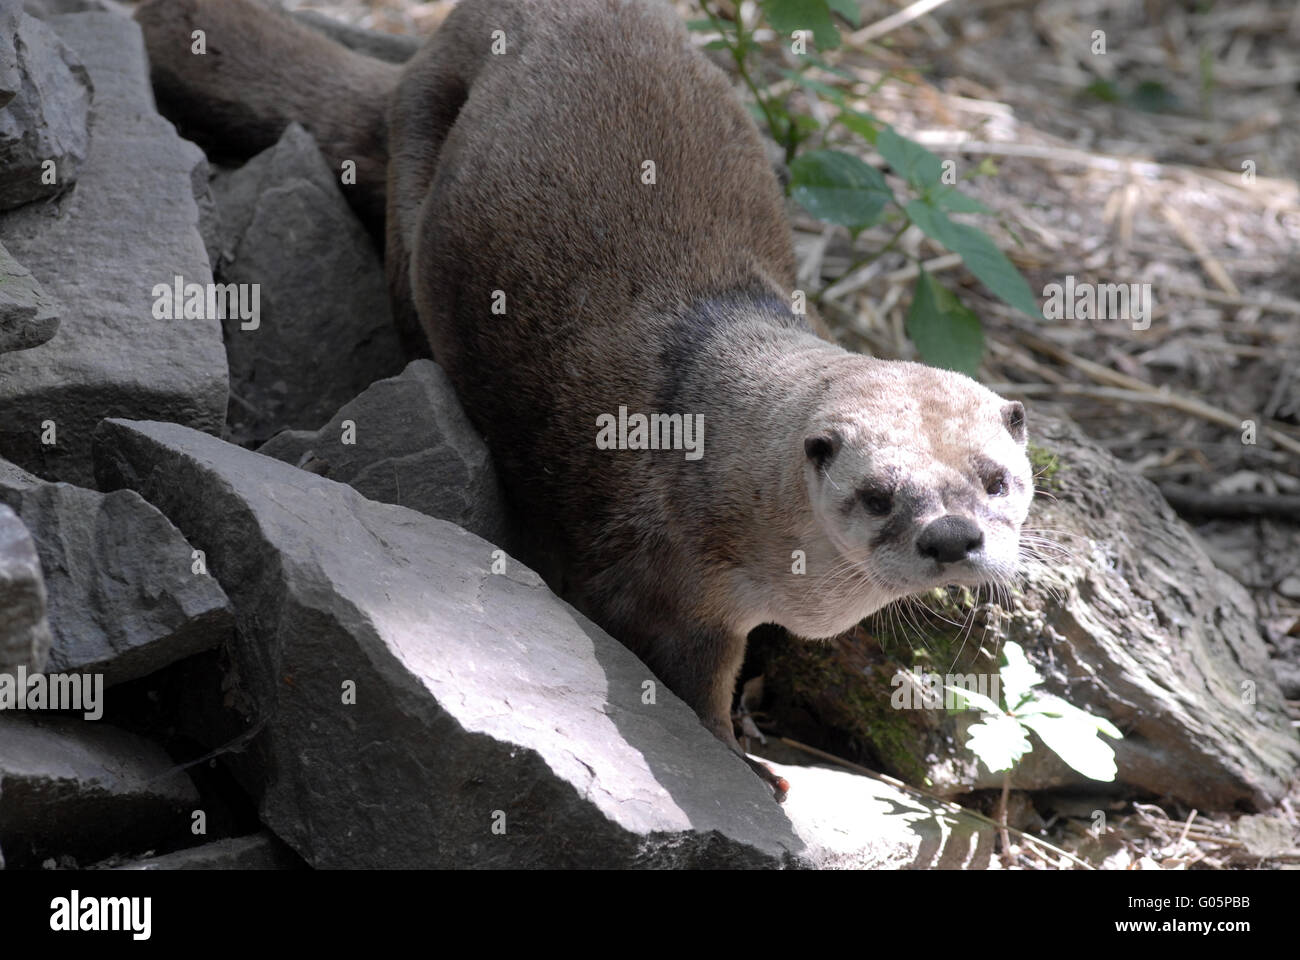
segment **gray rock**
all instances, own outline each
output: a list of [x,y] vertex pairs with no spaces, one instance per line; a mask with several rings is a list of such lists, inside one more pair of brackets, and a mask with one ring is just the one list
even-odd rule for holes
[[[496,544],[506,543],[506,522],[498,482],[486,445],[470,423],[442,369],[430,360],[415,360],[397,377],[378,381],[341,408],[320,431],[283,431],[260,448],[259,452],[308,469],[318,474],[350,485],[371,500],[399,504],[454,523]],[[352,421],[352,443],[344,443],[344,421]]]
[[535,574],[511,559],[501,574],[491,574],[494,546],[457,527],[402,507],[371,502],[349,488],[174,424],[108,420],[96,432],[97,473],[106,489],[128,483],[156,504],[203,550],[235,604],[240,631],[231,651],[235,680],[231,693],[255,735],[246,748],[225,758],[258,803],[262,821],[315,867],[785,865],[804,847],[769,791],[742,762],[705,731],[693,713],[659,683],[656,705],[642,704],[643,684],[654,678],[630,652],[550,593]]
[[[55,204],[31,204],[0,217],[0,231],[9,250],[64,307],[58,336],[36,348],[0,355],[0,453],[41,476],[87,484],[91,476],[89,438],[98,419],[112,414],[165,418],[215,432],[221,430],[227,397],[225,356],[218,319],[156,319],[153,288],[182,276],[186,282],[207,283],[212,279],[198,230],[195,185],[206,165],[201,153],[155,112],[139,29],[133,21],[113,14],[87,13],[54,18],[49,22],[85,64],[96,87],[91,146],[77,187]],[[53,420],[57,443],[42,444],[42,423]]]
[[[76,183],[87,155],[88,141],[87,123],[92,97],[92,83],[79,58],[66,46],[45,22],[10,8],[8,14],[0,14],[0,29],[5,32],[0,44],[0,101],[12,93],[0,114],[0,211],[59,195]],[[54,182],[43,182],[44,164],[54,160]]]
[[26,11],[33,16],[45,18],[49,18],[57,15],[86,12],[105,12],[130,17],[131,8],[116,0],[26,0],[25,5]]
[[399,65],[410,59],[419,48],[421,40],[414,36],[384,33],[365,29],[340,21],[314,10],[297,10],[292,13],[299,21],[358,53]]
[[303,862],[271,833],[262,832],[250,836],[220,840],[158,856],[146,858],[112,867],[117,870],[282,870],[303,869]]
[[48,858],[71,857],[80,863],[93,862],[116,853],[178,846],[190,840],[190,815],[200,799],[192,783],[158,747],[132,734],[103,724],[70,717],[37,717],[0,713],[0,842],[10,867],[32,868]]
[[21,13],[20,9],[11,3],[0,6],[0,109],[4,108],[17,94],[22,86],[22,76],[18,68],[18,60],[16,44],[18,24]]
[[1114,744],[1121,782],[1207,810],[1266,809],[1285,796],[1300,760],[1300,744],[1271,671],[1254,606],[1245,588],[1219,569],[1191,529],[1175,515],[1152,482],[1127,470],[1069,420],[1035,417],[1035,442],[1057,457],[1054,499],[1040,498],[1029,520],[1032,526],[1048,529],[1069,555],[1053,554],[1033,565],[1006,630],[1034,658],[1051,691],[1115,723],[1127,736]]
[[241,443],[261,442],[283,428],[315,428],[374,380],[399,373],[405,362],[390,313],[384,270],[372,241],[347,204],[337,179],[309,134],[296,124],[289,126],[277,144],[237,170],[211,182],[220,212],[221,257],[217,273],[226,282],[259,285],[261,325],[248,330],[237,316],[224,321],[231,379],[230,437]]
[[51,339],[58,330],[58,304],[44,290],[28,270],[11,257],[4,246],[0,243],[0,353],[28,349]]
[[0,502],[16,511],[35,539],[48,593],[48,616],[54,639],[47,666],[50,672],[103,673],[106,686],[145,676],[173,662],[228,641],[233,629],[233,610],[216,580],[206,572],[194,573],[193,548],[157,509],[132,491],[122,490],[107,494],[62,483],[45,483],[0,459]]
[[878,780],[839,769],[769,763],[773,770],[790,781],[791,791],[782,808],[806,846],[800,858],[804,865],[825,869],[996,869],[995,831],[992,825],[950,805],[914,794]]
[[25,525],[9,507],[0,504],[0,673],[12,674],[20,666],[34,672],[43,669],[53,640],[46,614],[47,595],[36,547]]
[[[196,192],[196,200],[199,218],[198,226],[204,247],[208,254],[209,266],[216,273],[220,263],[220,251],[224,234],[220,209],[209,181],[206,177]],[[214,175],[215,170],[208,175]]]

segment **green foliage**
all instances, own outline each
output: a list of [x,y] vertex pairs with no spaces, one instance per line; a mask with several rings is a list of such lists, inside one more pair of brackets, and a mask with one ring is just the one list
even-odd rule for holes
[[[706,19],[689,22],[690,28],[716,31],[721,38],[713,43],[729,51],[740,75],[754,97],[753,114],[783,149],[790,172],[788,191],[816,219],[847,228],[854,240],[862,230],[883,222],[900,223],[898,231],[885,247],[850,264],[847,275],[890,249],[911,224],[961,258],[969,271],[996,297],[1036,319],[1042,319],[1036,300],[1024,277],[981,229],[951,219],[949,214],[993,215],[983,203],[957,189],[952,172],[938,156],[868,113],[852,108],[841,88],[808,75],[812,68],[853,81],[854,76],[822,61],[811,48],[797,70],[780,69],[772,81],[764,84],[752,25],[719,19],[706,0],[699,0]],[[974,375],[983,357],[984,337],[980,319],[934,276],[920,272],[905,327],[925,362]],[[836,16],[856,27],[861,23],[857,0],[760,0],[761,14],[778,36],[778,43],[788,46],[795,31],[808,31],[817,50],[835,49],[841,42]],[[880,171],[863,162],[856,154],[826,146],[831,128],[837,127],[873,147],[907,186],[909,196],[897,197]],[[791,110],[789,92],[795,87],[838,108],[825,129],[811,116]],[[986,175],[996,169],[987,161],[965,177]],[[809,141],[820,138],[817,148],[807,149]]]
[[984,347],[984,334],[978,317],[961,303],[953,293],[938,283],[933,276],[922,268],[919,273],[914,291],[912,304],[907,316],[905,330],[929,364],[974,376]]
[[1023,277],[986,234],[974,227],[953,221],[933,202],[915,200],[907,203],[906,210],[913,223],[929,236],[961,256],[968,269],[994,293],[1010,305],[1038,319],[1041,315],[1032,292]]
[[1062,469],[1062,465],[1058,457],[1047,449],[1030,442],[1027,446],[1027,454],[1034,473],[1035,488],[1045,491],[1058,491],[1063,487],[1057,475]]
[[837,150],[818,150],[798,156],[790,166],[790,194],[814,216],[826,222],[844,225],[854,234],[878,222],[886,204],[894,201],[893,194],[880,172],[853,155]]
[[1117,771],[1113,748],[1100,738],[1100,733],[1112,739],[1122,739],[1122,733],[1107,720],[1095,717],[1054,695],[1034,690],[1043,680],[1028,660],[1019,644],[1008,642],[1004,646],[1000,674],[1003,705],[983,695],[954,686],[947,687],[957,698],[990,715],[969,728],[967,746],[993,772],[1009,770],[1032,748],[1026,732],[1031,730],[1068,765],[1085,776],[1100,781],[1114,781]]
[[818,49],[833,49],[840,44],[839,33],[832,18],[831,7],[827,0],[762,0],[761,7],[766,20],[777,33],[787,37],[800,30],[811,30]]
[[[1178,107],[1178,99],[1166,86],[1157,81],[1151,80],[1142,81],[1128,91],[1123,90],[1108,80],[1098,79],[1082,89],[1086,96],[1108,103],[1124,105],[1147,112],[1170,112]],[[1212,73],[1209,82],[1212,86]]]

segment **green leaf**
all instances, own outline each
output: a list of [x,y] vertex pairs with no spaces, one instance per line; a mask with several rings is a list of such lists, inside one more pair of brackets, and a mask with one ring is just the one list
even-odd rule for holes
[[807,76],[802,71],[786,70],[780,70],[782,75],[839,106],[843,106],[843,92],[835,88]]
[[828,63],[814,52],[809,52],[803,58],[807,65],[816,67],[822,71],[837,76],[851,83],[857,83],[859,78],[852,72],[842,67]]
[[853,230],[861,230],[877,222],[886,203],[893,201],[892,193],[879,172],[853,155],[833,150],[817,150],[798,156],[790,165],[791,195],[812,215],[824,221],[843,225]]
[[1023,755],[1031,750],[1032,746],[1025,733],[1024,729],[1018,721],[1004,715],[995,715],[973,725],[968,729],[969,738],[966,745],[985,765],[992,772],[1010,769]]
[[820,49],[830,49],[840,46],[840,34],[832,18],[827,0],[762,0],[761,6],[768,22],[777,33],[782,35],[787,41],[795,30],[811,30],[816,46]]
[[1022,723],[1038,734],[1043,743],[1055,752],[1068,765],[1085,776],[1100,781],[1113,781],[1117,773],[1114,750],[1097,736],[1105,725],[1107,736],[1120,733],[1104,719],[1096,718],[1056,697],[1044,697],[1044,704],[1051,712],[1025,714],[1020,719]]
[[852,132],[856,133],[869,143],[874,145],[877,141],[879,132],[884,126],[883,122],[871,115],[852,109],[844,108],[836,119]]
[[977,692],[953,685],[945,685],[945,689],[955,694],[954,705],[959,709],[963,709],[960,702],[964,701],[975,708],[994,715],[1004,715],[1004,710],[990,698]]
[[802,141],[811,133],[819,129],[820,125],[814,117],[803,114],[797,114],[792,117],[796,132]]
[[702,49],[710,50],[729,49],[729,46],[725,40],[719,39],[715,39],[705,43]]
[[921,200],[913,200],[906,205],[905,210],[912,222],[928,235],[961,257],[966,266],[991,292],[1010,305],[1036,319],[1043,319],[1036,300],[1025,279],[987,235],[976,228],[952,221],[944,212]]
[[1130,104],[1139,109],[1149,112],[1169,112],[1178,108],[1178,98],[1166,87],[1157,81],[1148,80],[1139,83],[1133,93],[1128,99]]
[[1084,93],[1099,100],[1110,103],[1120,103],[1123,98],[1118,89],[1109,80],[1099,79],[1094,81],[1084,88]]
[[906,332],[916,345],[924,361],[928,364],[974,376],[984,351],[984,335],[979,319],[923,268],[917,278],[912,303],[905,322]]
[[893,170],[919,192],[924,193],[941,184],[942,164],[940,158],[919,144],[898,134],[890,127],[879,132],[875,146]]
[[716,29],[714,22],[707,18],[699,18],[695,19],[689,19],[684,22],[688,30],[699,32],[710,32]]
[[916,142],[902,136],[890,127],[880,131],[875,146],[887,163],[919,193],[929,200],[930,205],[955,212],[993,214],[990,210],[978,200],[959,191],[953,186],[942,182],[943,160]]
[[855,28],[861,27],[861,13],[859,7],[859,0],[829,0],[829,5],[831,9],[838,13]]
[[1097,731],[1115,739],[1123,739],[1123,733],[1109,721],[1104,718],[1094,716],[1081,709],[1074,706],[1056,695],[1039,693],[1023,707],[1016,716],[1026,717],[1040,715],[1056,718],[1068,714],[1076,714],[1087,718]]
[[1031,694],[1031,689],[1044,681],[1026,657],[1020,645],[1011,640],[1004,644],[1002,655],[1006,662],[1000,669],[1001,687],[1008,709],[1015,714],[1018,708]]
[[934,205],[946,211],[965,213],[975,213],[992,215],[993,211],[988,208],[980,201],[948,185],[942,185],[930,192],[930,199]]

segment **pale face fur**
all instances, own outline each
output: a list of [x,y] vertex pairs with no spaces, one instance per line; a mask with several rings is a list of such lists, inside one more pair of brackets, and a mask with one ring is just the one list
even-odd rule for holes
[[861,372],[839,380],[812,418],[805,443],[804,470],[812,517],[805,598],[786,626],[806,636],[830,636],[848,629],[867,614],[903,596],[949,584],[973,586],[1012,579],[1018,569],[1019,535],[1033,495],[1032,471],[1025,453],[1025,419],[1022,405],[1004,400],[963,375],[914,364],[866,360]]

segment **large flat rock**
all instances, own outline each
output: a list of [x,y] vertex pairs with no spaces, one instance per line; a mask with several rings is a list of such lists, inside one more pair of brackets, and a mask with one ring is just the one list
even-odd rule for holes
[[235,603],[240,637],[232,649],[239,684],[231,693],[263,731],[230,763],[259,803],[262,821],[317,867],[414,867],[780,865],[802,847],[769,791],[741,761],[707,733],[690,710],[658,684],[656,705],[642,703],[643,684],[654,679],[632,654],[551,594],[534,573],[511,559],[493,575],[493,545],[453,525],[398,506],[370,502],[345,486],[176,425],[109,420],[97,431],[98,474],[106,488],[128,483],[163,510],[208,557],[209,565]]
[[[208,284],[212,277],[199,233],[195,190],[204,188],[206,162],[197,147],[180,139],[154,107],[139,28],[133,21],[113,14],[85,13],[52,18],[50,24],[85,65],[95,86],[90,146],[76,189],[52,204],[30,204],[0,216],[0,232],[9,251],[63,307],[58,335],[37,347],[0,355],[0,454],[43,477],[88,485],[91,475],[89,440],[95,424],[104,416],[160,417],[214,432],[221,430],[227,398],[226,361],[218,319],[159,319],[154,316],[154,286],[183,281]],[[42,425],[53,421],[53,439]]]
[[117,870],[280,870],[302,869],[302,861],[272,834],[264,831],[250,836],[218,840],[155,857],[149,857],[112,867]]
[[793,766],[769,761],[769,766],[791,783],[791,791],[783,807],[806,846],[801,856],[804,863],[824,869],[996,869],[995,830],[987,822],[939,802],[907,792],[883,781],[840,769],[818,766]]
[[190,836],[190,815],[200,800],[192,783],[158,747],[126,731],[74,717],[39,716],[0,713],[0,844],[9,867],[35,868],[48,858],[71,857],[81,865],[113,855],[182,845]]

